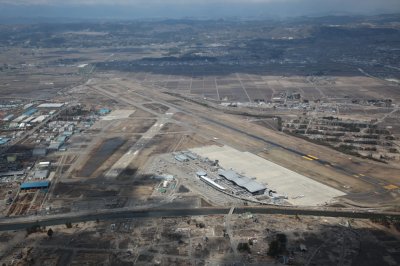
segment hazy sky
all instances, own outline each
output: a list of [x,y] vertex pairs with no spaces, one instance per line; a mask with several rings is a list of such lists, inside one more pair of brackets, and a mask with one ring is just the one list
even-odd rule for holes
[[353,14],[368,14],[391,13],[400,12],[400,0],[201,0],[203,1],[195,0],[0,0],[0,16],[59,17],[59,16],[76,18],[80,17],[95,18],[141,18],[164,17],[178,18],[187,17],[220,17],[233,16],[254,17],[267,16],[278,17],[308,15]]

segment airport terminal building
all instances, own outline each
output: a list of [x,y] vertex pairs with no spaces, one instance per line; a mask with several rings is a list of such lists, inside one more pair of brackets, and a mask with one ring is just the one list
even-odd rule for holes
[[218,171],[218,175],[225,178],[231,182],[245,189],[249,192],[254,195],[260,195],[264,194],[264,193],[267,188],[266,186],[260,183],[245,176],[240,175],[235,172],[235,171],[231,170],[227,170],[219,169]]

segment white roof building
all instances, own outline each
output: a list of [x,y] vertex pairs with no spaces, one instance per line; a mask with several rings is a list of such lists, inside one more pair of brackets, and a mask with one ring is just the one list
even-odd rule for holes
[[40,105],[36,107],[41,108],[59,108],[65,105],[63,104],[65,103],[42,103],[44,104],[40,104]]

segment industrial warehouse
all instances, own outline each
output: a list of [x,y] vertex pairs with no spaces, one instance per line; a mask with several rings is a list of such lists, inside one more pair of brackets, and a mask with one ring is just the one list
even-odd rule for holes
[[22,183],[20,187],[21,190],[38,189],[48,189],[50,185],[50,181],[37,181],[35,182],[30,182]]

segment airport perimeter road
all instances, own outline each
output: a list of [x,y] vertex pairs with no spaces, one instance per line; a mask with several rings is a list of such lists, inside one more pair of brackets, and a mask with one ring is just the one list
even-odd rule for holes
[[[150,218],[173,217],[198,216],[211,215],[226,215],[230,212],[231,208],[208,207],[206,208],[194,208],[172,209],[129,209],[125,208],[86,212],[61,214],[42,216],[35,216],[11,218],[4,218],[0,219],[0,231],[19,230],[38,224],[42,226],[47,226],[63,224],[67,222],[75,223],[79,222],[99,220],[101,221],[108,220],[136,218]],[[311,209],[287,207],[269,206],[261,207],[235,207],[234,214],[239,214],[247,212],[255,214],[270,214],[293,215],[332,217],[339,217],[365,219],[376,218],[381,218],[386,216],[390,216],[400,218],[400,213],[360,211],[325,209]]]

